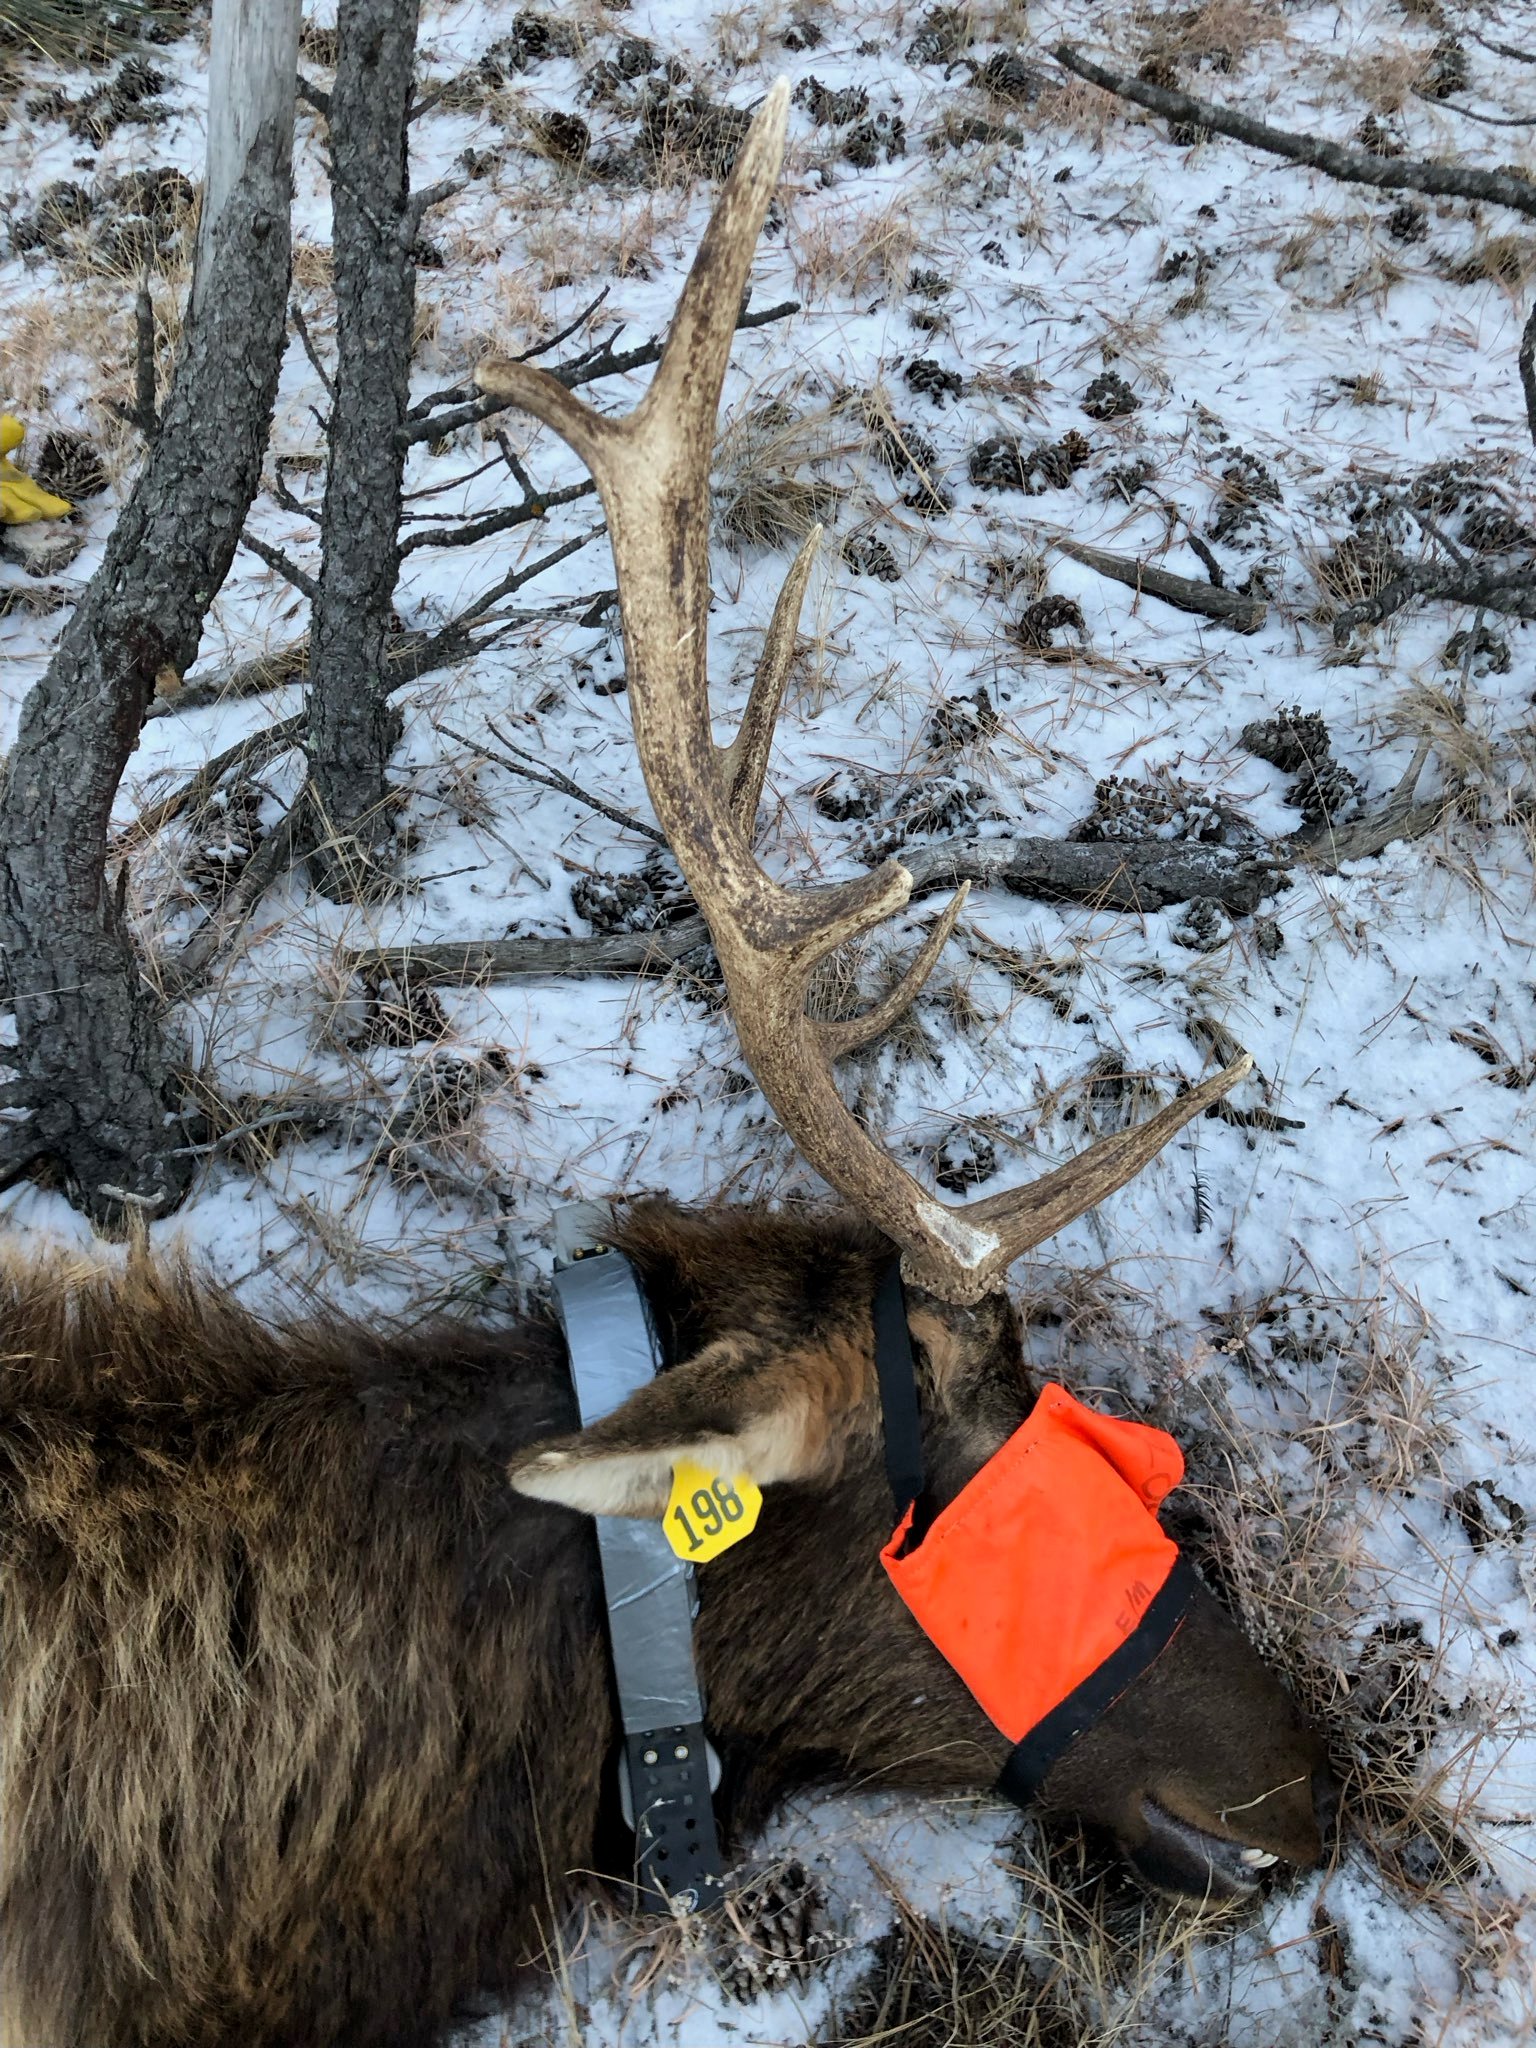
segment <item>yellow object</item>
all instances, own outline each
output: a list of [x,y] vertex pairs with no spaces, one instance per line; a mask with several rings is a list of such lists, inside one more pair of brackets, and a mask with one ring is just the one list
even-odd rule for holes
[[0,523],[17,524],[66,516],[74,509],[71,503],[50,493],[27,477],[8,459],[12,451],[20,446],[26,431],[22,422],[12,415],[0,415]]
[[691,1563],[706,1563],[751,1533],[757,1523],[762,1500],[760,1489],[744,1474],[727,1477],[688,1460],[680,1460],[673,1466],[673,1485],[664,1511],[663,1526],[670,1546],[679,1557]]

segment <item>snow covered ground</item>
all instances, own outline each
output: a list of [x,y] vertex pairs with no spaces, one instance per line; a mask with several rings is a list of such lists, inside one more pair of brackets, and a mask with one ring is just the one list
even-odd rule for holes
[[[415,179],[470,178],[428,221],[415,376],[422,395],[593,310],[569,348],[626,324],[625,346],[664,327],[713,191],[683,151],[636,153],[649,61],[743,109],[782,71],[797,83],[789,166],[754,278],[753,305],[798,298],[800,313],[739,338],[727,387],[711,661],[721,719],[739,707],[797,526],[829,526],[767,791],[766,860],[797,877],[853,873],[862,853],[964,831],[1064,838],[1081,824],[1264,845],[1299,829],[1298,778],[1245,748],[1243,729],[1297,705],[1327,726],[1313,802],[1338,824],[1384,801],[1427,740],[1421,795],[1456,794],[1435,830],[1331,874],[1302,864],[1255,917],[1112,913],[979,891],[916,1016],[850,1078],[904,1160],[1004,1187],[1144,1109],[1234,1039],[1257,1061],[1229,1120],[1200,1121],[1142,1178],[1017,1271],[1040,1366],[1176,1431],[1192,1467],[1188,1538],[1335,1734],[1354,1775],[1354,1822],[1338,1867],[1204,1933],[1159,1931],[1143,1965],[1080,2006],[1108,2041],[1501,2044],[1536,2027],[1535,1359],[1532,633],[1514,622],[1421,603],[1337,646],[1329,623],[1390,558],[1530,562],[1536,506],[1516,358],[1536,235],[1514,215],[1336,185],[1219,139],[1189,140],[1060,71],[1049,54],[1063,37],[1127,69],[1161,57],[1190,90],[1297,128],[1536,173],[1532,127],[1475,122],[1536,115],[1536,72],[1476,38],[1536,48],[1536,5],[1214,0],[1203,8],[793,6],[583,5],[532,35],[509,3],[426,6],[421,74],[449,90],[416,125]],[[503,734],[618,808],[647,817],[613,630],[571,608],[404,692],[402,890],[345,911],[291,881],[272,891],[185,1017],[209,1095],[279,1106],[298,1092],[394,1109],[449,1055],[475,1062],[461,1123],[423,1125],[453,1182],[392,1171],[371,1130],[213,1155],[192,1202],[161,1229],[261,1303],[319,1295],[360,1309],[476,1298],[501,1309],[547,1265],[549,1212],[568,1199],[656,1187],[699,1199],[809,1184],[736,1064],[730,1027],[685,978],[498,982],[441,991],[441,1018],[383,1016],[336,962],[337,946],[567,933],[656,914],[642,838],[495,763]],[[1063,1868],[993,1804],[957,1813],[848,1794],[795,1806],[760,1854],[796,1854],[822,1881],[836,1957],[804,1986],[728,2006],[705,1958],[593,1929],[549,2004],[485,2026],[476,2046],[562,2038],[630,2044],[831,2041],[897,1905],[1049,1963]],[[0,398],[33,426],[81,427],[112,445],[116,477],[55,585],[88,578],[130,470],[131,442],[100,408],[127,391],[132,282],[110,178],[164,164],[201,175],[202,27],[157,51],[159,117],[82,141],[29,75],[0,138],[13,244],[0,261]],[[265,768],[256,816],[216,808],[168,827],[136,856],[132,889],[152,953],[184,940],[296,783],[290,755]],[[546,490],[581,478],[565,448],[514,414],[412,452],[412,520],[451,524],[511,501],[496,430]],[[408,557],[397,604],[404,625],[434,627],[511,568],[597,526],[581,501],[509,536]],[[293,685],[152,721],[121,792],[123,827],[214,754],[299,708]],[[1115,584],[1056,550],[1062,536],[1204,579],[1207,560],[1269,600],[1263,628],[1244,636]],[[244,552],[213,611],[194,683],[302,633],[299,596]],[[330,343],[320,121],[300,109],[296,290],[322,353]],[[318,505],[319,381],[294,342],[272,437],[290,487]],[[6,721],[43,665],[61,614],[0,616]],[[84,1226],[59,1198],[25,1186],[0,1199],[7,1231],[77,1239]],[[13,230],[61,178],[88,194],[92,219],[22,249]],[[601,538],[528,587],[530,610],[607,584]],[[315,528],[267,497],[258,530],[312,565]],[[869,987],[933,914],[926,903],[858,964]],[[1043,451],[1014,489],[1006,453],[971,458],[998,438]],[[644,375],[597,386],[603,406],[633,403]],[[492,1164],[516,1220],[473,1188]],[[49,582],[0,565],[0,598]]]

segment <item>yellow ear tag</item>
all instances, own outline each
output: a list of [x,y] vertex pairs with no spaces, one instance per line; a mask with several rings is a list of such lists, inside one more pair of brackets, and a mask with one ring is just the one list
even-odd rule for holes
[[758,1519],[762,1498],[759,1488],[744,1474],[727,1477],[686,1459],[674,1463],[672,1488],[664,1512],[663,1527],[671,1549],[685,1561],[697,1564],[708,1562],[752,1532]]

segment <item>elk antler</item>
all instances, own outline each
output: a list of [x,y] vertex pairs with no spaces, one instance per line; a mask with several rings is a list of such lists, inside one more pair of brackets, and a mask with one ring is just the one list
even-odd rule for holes
[[633,413],[617,419],[597,414],[550,374],[525,363],[490,360],[475,373],[484,392],[531,412],[559,433],[591,469],[607,515],[625,635],[629,696],[640,757],[656,815],[712,931],[743,1056],[789,1135],[812,1165],[902,1248],[908,1277],[951,1300],[969,1301],[998,1286],[1009,1263],[1132,1178],[1177,1132],[1249,1071],[1246,1055],[1132,1130],[1116,1134],[1029,1186],[954,1208],[922,1188],[862,1129],[833,1084],[832,1061],[881,1033],[917,994],[952,931],[969,886],[958,890],[896,990],[862,1018],[827,1024],[806,1016],[807,987],[819,962],[905,906],[913,879],[896,861],[839,886],[787,889],[762,872],[751,847],[773,727],[791,663],[800,609],[819,534],[801,548],[778,600],[740,730],[728,748],[713,741],[707,691],[706,636],[710,586],[710,465],[726,364],[756,244],[783,158],[789,86],[780,79],[759,112],[723,191],[688,278],[653,383]]

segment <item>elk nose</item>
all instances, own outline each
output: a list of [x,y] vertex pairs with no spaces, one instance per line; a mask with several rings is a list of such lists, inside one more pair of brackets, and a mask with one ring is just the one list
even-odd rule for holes
[[1324,1763],[1315,1770],[1312,1781],[1313,1805],[1322,1848],[1326,1852],[1332,1843],[1337,1825],[1340,1803],[1340,1793],[1337,1781],[1328,1765]]

